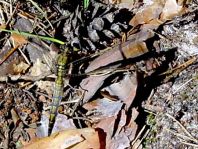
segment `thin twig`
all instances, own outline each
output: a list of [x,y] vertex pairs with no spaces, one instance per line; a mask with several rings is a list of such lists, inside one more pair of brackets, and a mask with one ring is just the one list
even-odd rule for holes
[[139,147],[141,144],[144,138],[145,139],[149,133],[151,129],[148,129],[145,133],[141,139],[138,143],[138,145],[137,143],[135,147],[137,147],[134,149],[139,149]]
[[131,144],[133,146],[135,143],[139,138],[142,134],[145,129],[146,129],[146,125],[144,125],[136,137]]
[[12,3],[10,6],[10,16],[6,23],[6,26],[9,24],[16,11],[17,11],[18,5],[14,8],[14,11],[12,11]]
[[52,30],[53,29],[54,29],[52,25],[48,19],[47,16],[46,12],[45,12],[39,7],[37,3],[32,0],[28,0],[32,3],[32,5],[36,7],[39,12],[41,12],[41,13],[47,21],[49,24]]
[[196,147],[194,148],[198,148],[198,145],[196,144],[190,143],[183,141],[181,141],[181,143],[191,146]]
[[2,22],[0,22],[0,23],[5,24],[5,19],[4,14],[2,10],[2,6],[0,4],[0,14]]
[[74,100],[67,101],[61,102],[60,106],[61,105],[70,104],[74,103],[78,103],[81,99],[76,99]]
[[183,130],[191,139],[192,140],[197,143],[198,141],[198,140],[193,137],[182,124],[171,115],[167,113],[165,115],[167,116],[176,122]]
[[28,64],[28,65],[32,65],[31,64],[27,57],[24,53],[23,51],[26,47],[26,46],[27,45],[23,46],[23,50],[22,51],[20,47],[18,49],[21,54],[25,60]]
[[180,86],[178,87],[177,88],[173,93],[173,94],[177,93],[180,89],[187,85],[187,84],[193,80],[193,78],[190,79]]
[[184,138],[182,139],[193,141],[191,138],[185,135],[180,134],[176,132],[175,132],[172,130],[165,128],[165,130],[166,130],[172,134],[179,137]]
[[75,115],[77,119],[78,124],[80,128],[83,128],[80,122],[80,120],[78,116],[77,117],[77,113],[75,113]]

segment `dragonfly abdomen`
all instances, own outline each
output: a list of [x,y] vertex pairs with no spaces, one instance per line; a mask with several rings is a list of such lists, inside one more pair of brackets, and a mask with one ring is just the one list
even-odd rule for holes
[[48,134],[50,135],[53,128],[53,127],[56,117],[58,110],[58,108],[63,97],[63,94],[64,82],[63,78],[65,74],[65,67],[67,63],[67,57],[66,52],[61,53],[58,58],[57,69],[58,67],[57,72],[57,77],[55,82],[55,86],[53,95],[53,99],[50,110],[49,127],[49,129]]

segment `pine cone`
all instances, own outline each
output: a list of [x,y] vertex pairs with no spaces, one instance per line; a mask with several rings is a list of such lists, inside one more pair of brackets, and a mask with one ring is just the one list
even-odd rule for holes
[[128,23],[132,17],[132,12],[129,11],[125,9],[119,9],[113,6],[114,5],[109,5],[91,0],[89,5],[87,9],[85,10],[78,5],[78,6],[75,11],[70,16],[66,21],[64,25],[63,32],[64,37],[66,37],[66,41],[76,48],[84,50],[94,50],[102,48],[104,48],[109,45],[112,41],[112,39],[120,37],[122,32],[124,32],[128,31],[131,27]]

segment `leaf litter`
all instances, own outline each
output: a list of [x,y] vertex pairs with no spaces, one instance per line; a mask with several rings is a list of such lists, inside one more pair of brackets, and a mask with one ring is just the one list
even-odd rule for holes
[[[68,75],[64,77],[64,97],[62,103],[59,107],[52,134],[48,137],[49,109],[52,100],[53,88],[56,77],[55,63],[58,53],[60,53],[59,46],[51,42],[32,37],[27,37],[17,34],[9,34],[5,32],[1,32],[2,37],[0,55],[0,82],[0,103],[1,108],[0,113],[0,145],[4,148],[77,148],[101,148],[114,149],[137,148],[197,148],[198,144],[197,128],[198,124],[197,113],[197,44],[197,10],[198,6],[195,1],[172,0],[148,1],[105,1],[97,4],[92,0],[87,12],[87,17],[83,18],[82,6],[71,2],[42,3],[30,1],[26,3],[17,1],[8,1],[0,2],[1,7],[1,28],[18,30],[40,35],[55,37],[70,42],[75,48],[79,46],[84,50],[71,52],[70,56],[72,60],[67,67]],[[121,23],[118,16],[123,8],[129,9],[131,14],[128,22]],[[64,26],[64,33],[60,32],[61,22]],[[84,18],[88,27],[81,26]],[[100,53],[101,47],[106,50]],[[127,16],[129,11],[124,11]],[[52,9],[52,4],[56,10]],[[66,34],[71,31],[71,35]],[[81,35],[77,34],[82,31]],[[90,13],[92,18],[89,18]]]

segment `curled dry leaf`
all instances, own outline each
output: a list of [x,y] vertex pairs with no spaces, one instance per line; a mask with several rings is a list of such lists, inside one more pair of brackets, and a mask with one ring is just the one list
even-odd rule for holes
[[[128,114],[127,116],[125,110],[122,110],[121,113],[120,120],[117,126],[118,129],[117,129],[114,136],[110,139],[106,141],[107,147],[107,148],[112,149],[121,149],[126,148],[131,146],[131,142],[135,139],[138,129],[138,125],[136,124],[135,119],[130,118],[132,119],[130,121],[127,125],[127,120]],[[136,110],[136,114],[137,114],[135,117],[139,114]]]
[[[105,53],[97,58],[93,61],[91,63],[87,69],[86,72],[89,72],[94,70],[100,67],[105,66],[114,62],[119,61],[124,59],[133,58],[140,56],[148,52],[148,50],[145,43],[143,42],[133,42],[129,40],[129,41],[126,42],[113,48],[113,49]],[[80,85],[82,88],[87,90],[87,92],[85,92],[85,97],[84,95],[83,102],[85,103],[89,101],[89,100],[103,84],[105,79],[109,77],[110,76],[108,73],[107,75],[97,76],[91,76],[83,80]],[[124,54],[124,58],[123,56]],[[119,66],[118,64],[117,66]]]
[[93,96],[96,92],[102,85],[103,84],[105,79],[109,76],[111,75],[103,75],[101,76],[90,76],[82,81],[80,85],[83,89],[87,90],[87,92],[85,92],[83,100],[83,103],[87,103]]
[[124,79],[117,83],[115,83],[103,89],[107,91],[108,91],[111,96],[115,96],[126,104],[127,108],[128,109],[131,105],[133,101],[134,97],[135,98],[137,86],[138,82],[137,84],[137,78],[136,74],[131,75],[127,74],[129,75],[125,75]]
[[136,14],[131,20],[129,24],[130,24],[133,26],[141,25],[146,24],[154,24],[158,26],[163,23],[167,20],[171,19],[175,16],[178,15],[182,15],[180,14],[184,13],[184,7],[181,5],[185,2],[180,2],[181,6],[178,4],[176,0],[169,0],[163,1],[165,0],[158,0],[160,1],[156,1],[152,4],[146,7],[141,11]]
[[84,105],[82,106],[90,112],[87,113],[91,112],[98,113],[101,115],[94,115],[91,117],[89,118],[94,119],[102,119],[107,117],[116,116],[121,109],[123,105],[124,104],[119,101],[112,101],[106,98],[101,99],[95,100],[94,101],[87,103]]
[[74,149],[87,149],[91,148],[98,149],[100,148],[100,144],[99,135],[97,131],[91,128],[86,128],[84,129],[71,129],[56,133],[52,134],[50,137],[46,137],[41,139],[36,140],[38,141],[33,142],[30,144],[23,147],[25,149],[38,149],[36,148],[43,149],[63,149],[67,148]]
[[118,122],[117,121],[118,125],[117,123],[117,129],[115,130],[114,131],[113,137],[114,136],[120,135],[119,134],[125,125],[126,125],[127,119],[126,111],[123,109],[122,109],[119,114],[118,116],[120,116],[120,118]]
[[112,117],[107,117],[101,120],[99,120],[101,121],[92,127],[97,128],[99,128],[103,130],[106,134],[107,136],[106,135],[106,140],[110,139],[114,132],[115,120],[116,122],[117,116],[110,116]]
[[110,140],[109,139],[109,143],[106,144],[108,145],[107,148],[110,149],[123,149],[131,147],[130,146],[130,141],[126,135],[122,132],[123,133],[121,133],[118,135],[114,137]]

